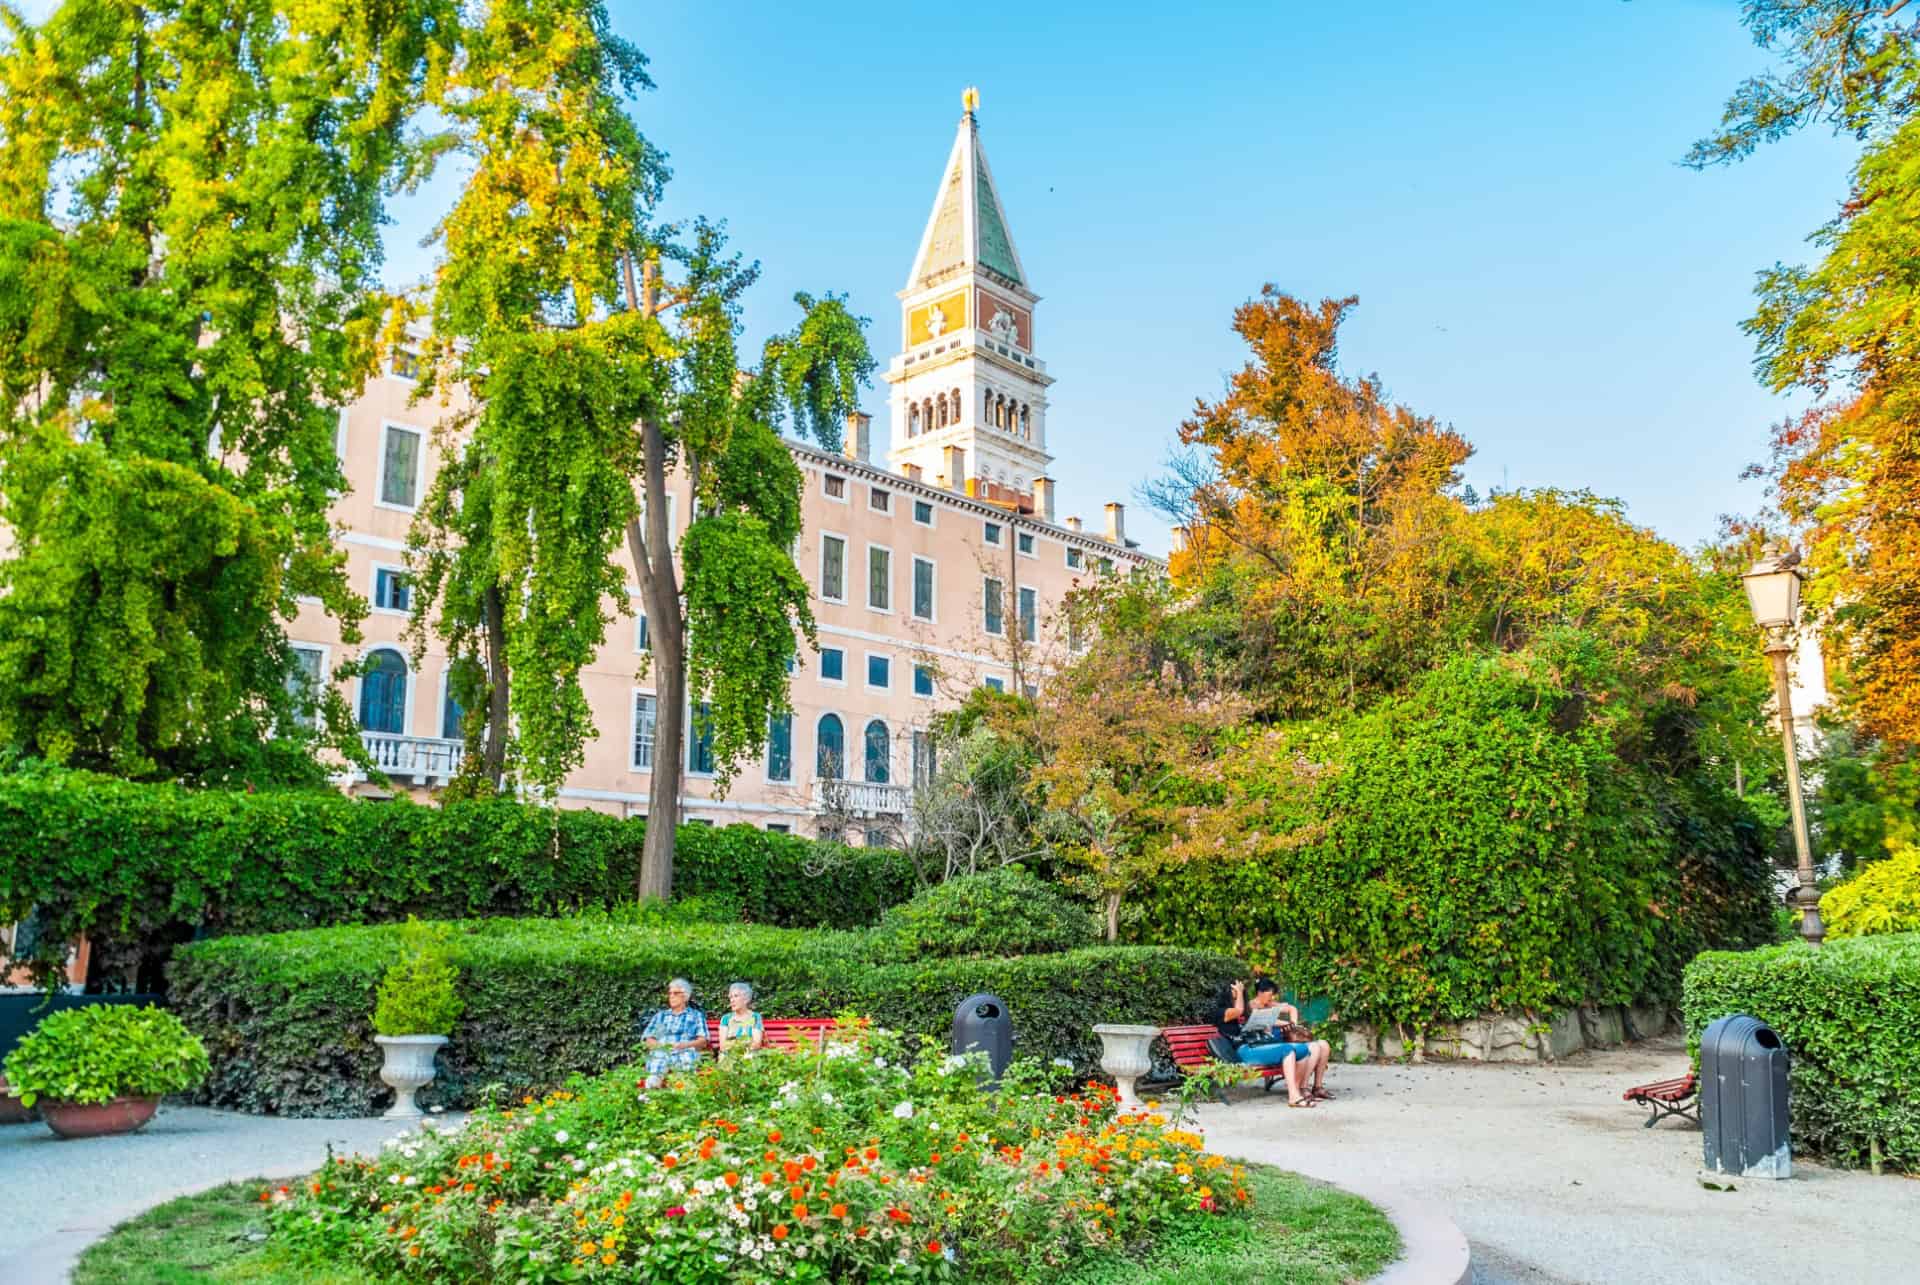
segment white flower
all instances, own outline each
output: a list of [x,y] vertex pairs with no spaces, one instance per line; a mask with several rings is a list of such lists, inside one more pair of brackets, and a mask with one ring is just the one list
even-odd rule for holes
[[940,1127],[938,1120],[929,1120],[927,1127],[930,1132],[938,1132]]
[[598,1141],[588,1142],[586,1150],[589,1152],[593,1152],[599,1150],[600,1144]]
[[554,1140],[558,1143],[565,1144],[569,1139],[569,1133],[563,1129],[555,1133]]
[[756,1247],[750,1253],[750,1257],[756,1261],[761,1261],[764,1257],[764,1253],[760,1248]]
[[900,1102],[893,1110],[892,1114],[895,1118],[904,1119],[911,1119],[914,1113],[913,1103],[909,1100]]
[[777,1189],[769,1192],[768,1195],[769,1200],[777,1204],[785,1198],[786,1192],[782,1190]]
[[1068,1070],[1072,1070],[1074,1066],[1073,1062],[1069,1059],[1061,1057],[1057,1057],[1051,1060],[1051,1065],[1057,1068]]
[[742,1203],[747,1212],[752,1212],[756,1210],[758,1206],[756,1198],[749,1196]]
[[573,1162],[572,1168],[574,1172],[580,1172],[586,1169],[586,1163],[582,1160],[577,1160]]
[[417,1185],[418,1181],[417,1177],[409,1175],[404,1180],[403,1185],[409,1187]]
[[796,1257],[803,1259],[807,1257],[809,1251],[805,1245],[796,1245],[792,1251]]
[[822,1102],[826,1104],[833,1104],[835,1100],[832,1094],[824,1091],[820,1095]]
[[397,1173],[389,1176],[388,1182],[393,1185],[398,1185],[401,1181],[401,1176]]
[[1183,1185],[1189,1184],[1191,1180],[1190,1175],[1183,1174],[1178,1176],[1178,1181]]
[[879,1068],[885,1068],[888,1064],[886,1060],[883,1056],[877,1056],[874,1060],[874,1065]]
[[891,1227],[881,1228],[880,1235],[883,1240],[892,1240],[895,1233]]

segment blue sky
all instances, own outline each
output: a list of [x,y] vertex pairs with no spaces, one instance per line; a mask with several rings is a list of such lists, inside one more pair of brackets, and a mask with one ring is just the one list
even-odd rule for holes
[[[1791,405],[1757,386],[1744,333],[1756,269],[1809,256],[1804,237],[1833,214],[1853,148],[1823,135],[1803,135],[1731,169],[1697,174],[1674,162],[1715,121],[1729,89],[1767,62],[1738,23],[1736,0],[1537,0],[1473,3],[1076,4],[612,3],[615,25],[650,56],[658,89],[633,105],[642,129],[672,156],[667,214],[725,217],[737,247],[765,267],[745,312],[750,345],[792,322],[795,289],[848,291],[883,365],[900,341],[897,303],[969,83],[981,89],[981,132],[1038,305],[1035,346],[1054,376],[1049,426],[1063,516],[1126,499],[1131,533],[1161,551],[1166,531],[1132,496],[1159,468],[1195,396],[1215,396],[1244,353],[1229,328],[1231,310],[1268,280],[1305,297],[1358,294],[1342,353],[1349,372],[1378,371],[1394,396],[1457,427],[1478,449],[1467,470],[1475,486],[1580,486],[1627,500],[1634,518],[1687,545],[1712,533],[1718,513],[1757,507],[1761,488],[1737,479]],[[417,243],[439,189],[397,211],[388,276],[417,278],[431,261]],[[865,402],[884,419],[883,384]]]

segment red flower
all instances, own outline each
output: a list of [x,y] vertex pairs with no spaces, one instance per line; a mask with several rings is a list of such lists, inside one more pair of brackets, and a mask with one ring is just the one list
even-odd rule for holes
[[684,1216],[687,1212],[684,1206],[675,1205],[667,1208],[662,1212],[665,1217],[675,1218]]
[[927,1242],[926,1249],[930,1255],[939,1255],[942,1251],[941,1241],[935,1240]]
[[912,1216],[909,1212],[896,1206],[888,1209],[885,1214],[889,1219],[902,1224],[907,1224],[913,1221]]

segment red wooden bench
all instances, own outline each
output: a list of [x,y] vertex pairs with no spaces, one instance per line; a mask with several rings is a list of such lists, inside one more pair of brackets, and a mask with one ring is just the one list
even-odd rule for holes
[[[1220,1034],[1215,1026],[1205,1024],[1165,1028],[1162,1033],[1173,1061],[1184,1073],[1198,1070],[1217,1060],[1208,1045],[1209,1040]],[[1263,1083],[1263,1091],[1271,1091],[1272,1083],[1283,1078],[1283,1066],[1261,1067],[1249,1065],[1245,1067],[1250,1076],[1257,1072]],[[1216,1093],[1223,1104],[1230,1104],[1223,1087],[1216,1086]]]
[[1631,1088],[1623,1092],[1623,1100],[1639,1103],[1649,1108],[1649,1115],[1644,1127],[1651,1128],[1663,1118],[1675,1115],[1699,1124],[1698,1081],[1696,1074],[1690,1072],[1683,1076]]
[[[831,1018],[762,1018],[766,1047],[792,1051],[802,1042],[817,1048],[823,1047],[826,1036],[837,1029],[837,1021]],[[708,1017],[708,1052],[718,1053],[720,1017]]]

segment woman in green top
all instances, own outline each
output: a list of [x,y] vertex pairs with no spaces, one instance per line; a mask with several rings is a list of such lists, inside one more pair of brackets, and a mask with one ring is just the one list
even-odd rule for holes
[[753,989],[746,982],[735,982],[729,988],[728,994],[730,1010],[721,1017],[719,1025],[719,1051],[724,1054],[736,1048],[759,1049],[763,1047],[765,1035],[761,1016],[753,1010]]

